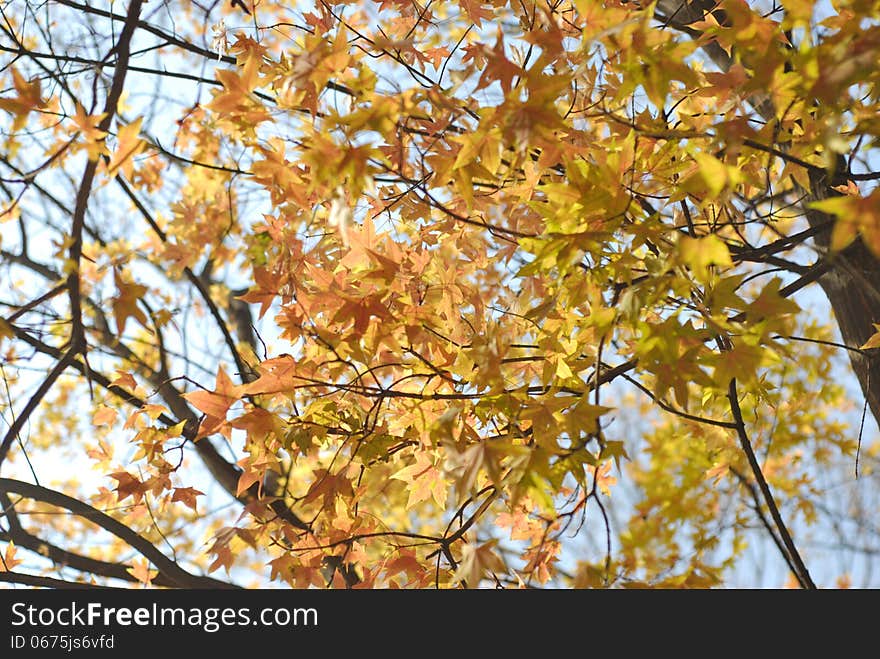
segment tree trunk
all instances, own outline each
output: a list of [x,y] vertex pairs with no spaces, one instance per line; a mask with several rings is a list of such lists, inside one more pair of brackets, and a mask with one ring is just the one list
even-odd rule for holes
[[[837,254],[829,254],[829,243],[834,217],[806,206],[809,202],[839,195],[831,186],[846,184],[845,159],[841,156],[837,172],[832,177],[820,169],[810,171],[810,190],[806,190],[803,206],[810,227],[826,226],[814,239],[815,248],[834,266],[818,280],[832,307],[844,344],[852,349],[848,351],[852,367],[875,420],[880,424],[880,356],[858,350],[874,332],[873,323],[880,323],[880,260],[871,253],[860,239]],[[693,37],[700,37],[700,31],[690,26],[702,20],[705,14],[710,12],[720,25],[729,23],[726,15],[715,0],[659,0],[655,16],[658,20]],[[733,59],[714,42],[708,42],[703,50],[721,71],[728,71]],[[767,121],[776,121],[776,112],[766,95],[757,95],[749,100],[756,111]]]
[[[837,254],[828,254],[830,233],[830,228],[817,234],[814,239],[817,247],[834,266],[818,281],[831,304],[844,343],[855,350],[848,350],[851,363],[874,418],[880,425],[880,360],[874,350],[866,352],[856,350],[867,341],[874,332],[873,323],[880,323],[880,260],[859,240]],[[817,200],[840,195],[831,186],[845,183],[846,176],[844,171],[829,182],[829,177],[823,172],[813,172],[810,177],[811,187],[809,193],[810,199]],[[810,226],[830,225],[830,215],[810,208],[806,213]]]

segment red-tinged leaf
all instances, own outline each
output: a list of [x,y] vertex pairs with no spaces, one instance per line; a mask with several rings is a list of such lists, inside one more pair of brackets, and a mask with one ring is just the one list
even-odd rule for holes
[[295,381],[294,376],[298,369],[297,362],[292,356],[286,354],[275,358],[269,359],[261,363],[258,368],[261,374],[257,380],[240,388],[240,395],[265,394],[281,392],[289,389]]
[[173,496],[171,497],[172,502],[181,502],[195,512],[197,512],[197,496],[204,496],[204,493],[191,487],[179,488],[174,488]]
[[507,94],[511,91],[513,79],[523,74],[523,69],[509,60],[505,49],[503,33],[499,24],[495,45],[491,51],[485,52],[486,62],[483,72],[478,84],[478,90],[487,87],[494,81],[499,82],[503,92]]
[[131,392],[134,392],[137,388],[137,383],[132,374],[128,372],[117,370],[117,377],[111,382],[111,386],[115,386],[127,389]]
[[385,564],[385,568],[386,576],[390,578],[402,572],[407,574],[409,578],[421,576],[425,570],[425,566],[421,563],[413,550],[401,549],[394,559]]
[[241,496],[241,494],[245,492],[254,484],[260,482],[262,478],[262,474],[258,472],[250,470],[246,470],[241,473],[239,478],[236,490],[236,496]]
[[493,16],[493,12],[489,9],[479,0],[458,0],[461,6],[469,17],[477,27],[482,27],[482,19],[491,19]]
[[184,398],[209,417],[213,419],[224,421],[229,408],[238,398],[239,387],[234,385],[221,365],[218,370],[214,392],[201,390],[185,394]]
[[353,495],[353,489],[351,481],[343,474],[334,474],[325,469],[319,469],[314,472],[314,479],[312,484],[303,500],[306,504],[321,498],[322,500],[322,507],[332,510],[336,510],[334,504],[338,497],[349,497]]
[[117,498],[120,502],[130,496],[132,497],[135,503],[140,502],[147,488],[146,484],[143,483],[134,476],[125,471],[110,473],[110,477],[117,481],[117,487],[113,489],[117,494]]
[[208,573],[211,573],[221,567],[223,567],[227,574],[234,563],[234,557],[231,550],[228,545],[224,545],[213,551],[215,559],[208,568]]

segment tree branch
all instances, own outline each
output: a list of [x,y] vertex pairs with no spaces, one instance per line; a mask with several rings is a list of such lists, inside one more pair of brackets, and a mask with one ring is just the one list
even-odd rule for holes
[[145,538],[117,520],[85,503],[54,490],[14,479],[0,478],[0,492],[13,493],[67,510],[76,515],[93,522],[125,542],[147,559],[177,587],[194,588],[215,588],[219,587],[236,588],[233,584],[225,584],[214,579],[191,574],[167,557]]
[[778,534],[786,550],[787,559],[795,568],[794,574],[802,588],[809,589],[817,589],[812,579],[783,520],[777,505],[753,449],[747,433],[739,402],[736,382],[735,378],[730,381],[728,392],[728,397],[741,447],[747,458],[751,470],[775,525]]
[[[72,326],[70,342],[70,347],[73,353],[86,351],[85,335],[82,317],[79,262],[82,256],[83,240],[82,234],[92,186],[97,169],[98,159],[90,159],[86,165],[76,196],[68,255],[73,267],[68,279]],[[99,131],[108,132],[116,113],[119,100],[122,94],[130,53],[130,43],[137,25],[143,0],[131,0],[123,29],[113,50],[117,52],[117,64],[104,107],[104,116],[97,127]]]

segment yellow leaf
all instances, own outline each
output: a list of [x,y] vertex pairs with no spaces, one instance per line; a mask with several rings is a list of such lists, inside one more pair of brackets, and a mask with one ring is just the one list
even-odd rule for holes
[[0,341],[5,338],[10,338],[15,335],[14,331],[11,325],[7,322],[4,319],[0,318]]
[[465,545],[462,551],[462,556],[455,574],[455,582],[464,582],[471,588],[476,588],[485,575],[494,571],[501,572],[505,571],[504,563],[501,559],[493,550],[498,541],[494,539],[478,546],[471,544]]
[[14,567],[24,562],[23,559],[19,559],[15,558],[17,551],[14,542],[9,541],[6,548],[2,563],[0,563],[0,572],[6,571],[11,572]]
[[16,132],[22,128],[27,120],[27,116],[31,111],[45,107],[45,103],[41,100],[41,91],[39,78],[30,83],[20,74],[16,68],[12,67],[13,86],[17,94],[16,98],[0,98],[0,108],[16,116],[12,126],[12,132]]
[[873,324],[874,329],[876,330],[874,334],[859,348],[863,350],[869,349],[880,348],[880,324]]
[[95,426],[106,425],[111,426],[115,423],[118,414],[116,410],[105,406],[103,406],[93,416],[92,422]]
[[709,274],[709,266],[730,267],[732,263],[728,248],[722,239],[713,234],[698,238],[684,236],[679,240],[678,249],[682,262],[691,269],[698,281],[707,281]]
[[448,490],[447,483],[440,472],[434,467],[430,457],[423,452],[417,455],[416,462],[392,474],[391,478],[403,481],[410,485],[406,510],[421,502],[431,498],[440,506],[445,506]]
[[105,113],[94,115],[89,115],[83,106],[78,103],[75,106],[75,113],[71,118],[76,128],[76,131],[84,142],[85,148],[91,161],[95,161],[101,156],[108,153],[105,140],[106,132],[97,128],[105,116]]
[[712,195],[717,195],[723,190],[729,179],[727,166],[722,162],[713,156],[702,152],[696,152],[693,156],[699,167],[700,174]]
[[107,167],[107,175],[115,177],[121,168],[128,177],[131,172],[131,159],[145,148],[145,142],[139,138],[140,130],[143,118],[139,118],[119,129],[117,136],[117,147]]
[[154,577],[158,574],[158,570],[149,570],[149,561],[143,558],[133,560],[131,566],[126,568],[126,571],[141,583],[145,585],[149,585]]
[[556,370],[556,376],[561,379],[567,379],[573,377],[573,373],[568,365],[564,359],[560,357],[557,361]]

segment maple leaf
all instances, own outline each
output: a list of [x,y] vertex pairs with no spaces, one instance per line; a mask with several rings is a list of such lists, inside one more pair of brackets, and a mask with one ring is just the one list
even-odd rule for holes
[[117,377],[111,381],[110,385],[128,389],[129,391],[134,392],[138,386],[136,381],[131,373],[125,371],[117,370]]
[[117,481],[117,486],[114,490],[117,494],[117,499],[119,503],[131,495],[135,503],[139,503],[142,499],[147,486],[131,474],[126,471],[122,471],[109,474],[110,477]]
[[103,406],[93,415],[92,422],[95,426],[105,425],[112,426],[116,421],[118,414],[117,410],[104,406]]
[[229,424],[234,428],[247,430],[249,434],[256,436],[266,436],[279,430],[281,422],[277,416],[266,410],[258,407],[241,416],[229,421]]
[[150,562],[145,558],[140,558],[132,561],[131,565],[125,570],[134,577],[138,581],[145,586],[149,586],[154,578],[158,574],[158,570],[152,570],[149,568]]
[[322,507],[331,510],[335,510],[334,504],[337,497],[344,497],[353,493],[352,482],[343,474],[333,474],[329,470],[321,468],[322,469],[315,470],[313,483],[304,497],[304,502],[310,502],[315,500],[320,497],[322,500]]
[[468,544],[464,546],[457,570],[454,576],[454,581],[466,583],[471,588],[476,588],[484,577],[493,571],[502,572],[506,569],[500,557],[495,553],[494,549],[498,542],[494,539],[480,545]]
[[119,293],[112,300],[113,315],[116,321],[117,331],[120,336],[124,331],[128,319],[132,317],[144,326],[148,320],[143,311],[139,308],[138,303],[146,294],[148,289],[142,285],[126,282],[118,269],[114,269],[114,281]]
[[482,19],[493,18],[493,12],[485,7],[481,0],[459,0],[459,4],[465,11],[468,16],[478,28],[482,26]]
[[241,494],[249,490],[251,486],[262,481],[264,475],[262,472],[253,470],[246,469],[241,472],[237,483],[236,492],[236,496],[241,496]]
[[423,501],[432,498],[440,506],[445,506],[448,493],[448,485],[439,470],[434,467],[430,457],[424,452],[417,454],[415,463],[401,469],[390,476],[391,478],[403,481],[409,484],[409,494],[406,507],[408,509]]
[[706,281],[709,276],[709,270],[710,266],[728,267],[732,265],[729,249],[722,239],[713,234],[698,238],[693,238],[686,236],[681,237],[679,243],[679,249],[682,261],[693,271],[698,281]]
[[432,66],[436,69],[440,69],[440,64],[445,58],[449,57],[450,53],[449,49],[445,46],[426,49],[422,52],[422,56],[426,59],[431,61]]
[[16,132],[24,126],[28,115],[31,111],[47,107],[41,96],[41,86],[38,78],[29,83],[21,74],[14,65],[11,69],[13,80],[13,86],[17,94],[15,98],[0,98],[0,108],[14,115],[12,127],[12,132]]
[[278,294],[281,284],[281,277],[280,273],[272,273],[268,269],[260,267],[254,269],[254,279],[256,284],[256,288],[250,290],[245,294],[236,298],[246,302],[260,304],[259,318],[262,318]]
[[[738,569],[754,531],[776,533],[737,511],[773,505],[731,485],[730,473],[757,483],[731,419],[731,378],[763,472],[782,508],[803,523],[837,523],[818,502],[823,474],[859,447],[839,414],[850,402],[832,355],[834,337],[869,358],[880,348],[880,320],[866,284],[880,255],[880,193],[876,184],[878,32],[853,4],[786,0],[778,16],[742,0],[725,0],[723,13],[681,0],[662,0],[659,10],[677,25],[659,25],[646,1],[577,2],[556,12],[499,0],[461,0],[452,4],[373,0],[340,18],[330,2],[298,14],[310,31],[297,31],[281,2],[256,42],[220,18],[197,24],[191,11],[174,14],[180,35],[201,36],[214,87],[200,96],[201,76],[178,74],[153,109],[148,59],[99,94],[88,93],[93,71],[52,66],[53,95],[41,97],[39,60],[19,58],[5,69],[3,160],[8,199],[0,203],[0,221],[18,225],[0,260],[11,275],[1,279],[0,362],[19,396],[35,386],[48,394],[27,422],[41,432],[27,453],[34,464],[71,454],[65,489],[157,544],[157,528],[174,528],[181,550],[198,545],[200,530],[216,521],[195,488],[174,486],[185,469],[233,494],[237,527],[221,528],[204,558],[209,570],[304,588],[479,586],[710,587]],[[617,476],[632,495],[610,529],[611,554],[569,566],[582,513],[602,527],[585,491],[605,499]],[[52,32],[51,17],[23,0],[3,8],[26,50],[38,42],[48,62],[74,42],[33,38]],[[798,308],[791,290],[815,243],[833,271],[820,280],[835,314]],[[19,505],[42,543],[82,534],[80,524],[27,497]],[[76,47],[105,53],[97,37],[112,33],[113,16],[65,13]],[[156,583],[148,560],[131,561],[130,546],[117,538],[91,557],[123,565],[143,584]],[[63,376],[54,381],[64,345],[69,328],[85,330],[89,350],[68,354]],[[878,386],[855,352],[854,372],[876,416]],[[225,468],[207,441],[196,445],[198,462],[186,446],[213,432],[226,436]],[[80,459],[113,479],[107,488],[80,484]],[[235,351],[260,377],[225,371]],[[132,201],[149,226],[115,220]],[[220,340],[223,320],[235,325],[235,347]],[[91,430],[69,410],[93,409]],[[138,197],[113,185],[128,178]]]
[[610,462],[606,462],[599,467],[595,472],[595,479],[596,485],[599,491],[606,496],[611,496],[610,487],[614,485],[618,479],[610,474],[612,463]]
[[261,373],[260,377],[256,380],[240,387],[239,392],[242,395],[265,394],[281,392],[289,389],[295,380],[298,369],[297,361],[291,355],[281,355],[281,356],[265,360],[259,365],[258,369]]
[[191,487],[179,488],[181,487],[175,487],[171,500],[173,502],[180,501],[197,513],[197,502],[196,497],[205,495],[204,493]]
[[232,382],[221,365],[218,370],[213,391],[200,390],[184,394],[183,397],[206,415],[199,430],[200,436],[214,433],[224,425],[229,408],[237,401],[241,388]]
[[[486,87],[494,81],[499,81],[502,91],[506,94],[510,92],[513,78],[522,75],[523,71],[521,67],[509,61],[506,55],[503,33],[499,24],[495,46],[491,51],[485,52],[486,62],[483,73],[478,84],[478,90]],[[467,3],[468,0],[461,0]]]
[[107,167],[108,176],[114,176],[121,170],[130,178],[132,169],[132,159],[144,149],[147,144],[139,136],[143,118],[141,117],[120,128],[117,134],[117,147]]
[[388,561],[385,565],[385,569],[386,577],[390,578],[402,572],[406,574],[409,579],[420,579],[426,573],[426,566],[419,559],[415,551],[408,549],[400,549],[394,559]]
[[16,558],[17,548],[12,540],[7,543],[2,562],[0,562],[0,572],[11,572],[18,565],[24,562],[24,560]]
[[859,347],[863,350],[871,349],[880,348],[880,324],[873,324],[875,332],[864,344]]
[[76,103],[74,114],[72,118],[75,128],[83,141],[90,161],[95,161],[101,156],[107,153],[107,147],[105,142],[106,132],[97,128],[106,115],[103,113],[95,115],[89,115],[81,104]]

